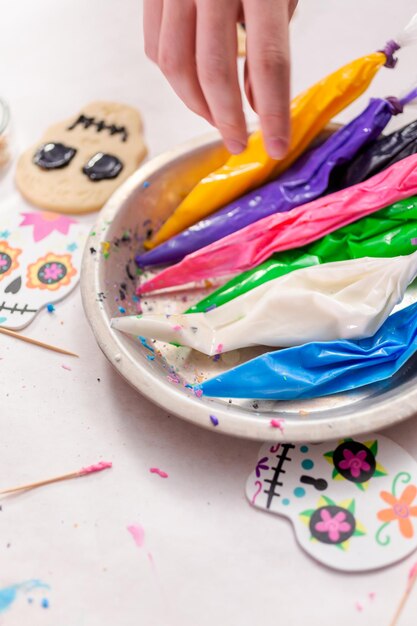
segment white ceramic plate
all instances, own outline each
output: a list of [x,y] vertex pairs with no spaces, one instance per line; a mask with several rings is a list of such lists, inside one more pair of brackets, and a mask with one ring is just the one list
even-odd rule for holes
[[[217,134],[213,133],[162,155],[145,164],[122,185],[104,207],[92,232],[84,253],[81,284],[84,308],[99,345],[111,363],[133,387],[169,412],[198,425],[236,436],[263,440],[320,441],[353,435],[383,428],[411,417],[417,411],[417,357],[413,359],[393,378],[383,383],[369,386],[358,391],[310,400],[287,402],[233,400],[198,398],[184,385],[213,375],[262,352],[261,348],[236,351],[222,355],[218,361],[185,348],[178,348],[158,342],[150,346],[157,351],[153,353],[138,340],[113,330],[110,326],[110,319],[119,314],[120,305],[129,313],[135,313],[137,305],[135,301],[136,266],[133,259],[150,227],[159,225],[173,210],[198,180],[223,162],[225,154]],[[183,310],[202,297],[200,292],[145,299],[143,305],[145,310],[171,312]],[[270,420],[277,417],[285,419],[283,432],[270,426]],[[407,304],[416,300],[416,289],[411,287],[406,296]],[[209,415],[217,416],[220,425],[214,428]]]

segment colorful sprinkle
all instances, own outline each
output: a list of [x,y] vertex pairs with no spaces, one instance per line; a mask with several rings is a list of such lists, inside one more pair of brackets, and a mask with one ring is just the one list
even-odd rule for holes
[[270,426],[278,429],[283,433],[284,431],[283,425],[285,421],[284,419],[271,419],[270,422]]
[[67,365],[63,364],[61,366],[64,370],[71,371],[72,371],[71,367]]
[[150,361],[156,360],[155,359],[155,355],[147,355],[147,359]]
[[176,325],[171,328],[176,332],[178,332],[182,330],[182,326],[180,325]]
[[48,312],[51,313],[55,311],[55,307],[52,303],[48,303],[46,307]]
[[154,352],[155,352],[154,348],[150,346],[147,342],[146,338],[142,336],[138,336],[138,338],[144,347],[148,349],[149,351]]
[[144,189],[149,188],[150,184],[150,182],[148,181],[144,181],[143,185],[142,185]]
[[110,242],[106,241],[102,242],[101,243],[101,251],[105,259],[109,258],[111,246]]
[[160,476],[162,478],[168,478],[168,473],[156,467],[151,467],[149,471],[154,474],[156,474]]
[[145,533],[145,532],[142,526],[138,524],[132,524],[127,526],[127,530],[131,535],[135,543],[138,547],[142,547],[144,543]]
[[99,463],[83,468],[78,472],[80,476],[86,475],[97,472],[103,471],[103,470],[112,468],[112,462],[101,461]]
[[49,608],[49,600],[47,598],[43,598],[41,602],[41,603],[42,608],[46,608],[45,609]]
[[213,415],[210,415],[210,420],[213,425],[214,426],[218,426],[219,422],[219,421],[217,417]]
[[118,309],[121,314],[125,314],[126,313],[126,309],[124,307],[120,306],[118,306]]
[[179,377],[176,373],[172,372],[167,377],[168,382],[176,384],[180,384],[181,383],[181,379]]

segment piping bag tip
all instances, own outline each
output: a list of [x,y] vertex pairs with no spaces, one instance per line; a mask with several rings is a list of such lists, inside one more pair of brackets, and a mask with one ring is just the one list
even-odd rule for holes
[[152,241],[154,240],[148,239],[143,242],[143,246],[145,250],[149,250],[153,249],[156,245],[157,244]]

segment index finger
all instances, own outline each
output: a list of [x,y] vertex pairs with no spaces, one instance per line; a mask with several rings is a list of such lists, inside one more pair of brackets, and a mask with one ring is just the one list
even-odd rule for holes
[[251,85],[255,107],[259,116],[267,150],[273,158],[282,158],[286,153],[288,148],[290,129],[290,78],[289,31],[288,27],[289,17],[288,0],[243,0],[244,8],[247,38],[247,61],[250,73]]

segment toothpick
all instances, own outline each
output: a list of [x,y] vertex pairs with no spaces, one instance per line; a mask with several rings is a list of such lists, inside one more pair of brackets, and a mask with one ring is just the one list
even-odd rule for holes
[[16,338],[28,343],[53,351],[70,356],[79,357],[79,355],[70,351],[66,350],[26,336],[19,333],[6,328],[0,327],[0,333]]
[[52,478],[16,487],[10,488],[0,491],[0,495],[10,494],[33,489],[46,485],[84,476],[93,473],[105,470],[112,467],[112,462],[103,461],[96,464],[81,469],[77,471]]
[[397,626],[400,617],[405,605],[414,586],[417,579],[417,562],[411,569],[408,576],[408,583],[392,620],[390,623],[390,626]]

